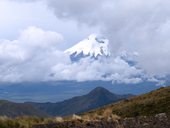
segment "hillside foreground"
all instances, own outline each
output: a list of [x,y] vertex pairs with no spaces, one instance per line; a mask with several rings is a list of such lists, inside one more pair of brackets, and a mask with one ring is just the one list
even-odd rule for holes
[[95,110],[84,113],[80,115],[74,115],[66,117],[45,118],[29,117],[20,117],[13,119],[5,117],[1,117],[0,120],[0,128],[169,128],[170,126],[170,87],[164,87],[152,92],[126,100],[111,104]]

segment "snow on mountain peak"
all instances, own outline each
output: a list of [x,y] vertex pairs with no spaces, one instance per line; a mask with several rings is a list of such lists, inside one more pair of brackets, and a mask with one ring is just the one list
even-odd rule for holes
[[65,53],[67,53],[71,55],[77,56],[81,54],[83,54],[83,56],[88,56],[95,57],[95,58],[99,56],[109,56],[110,54],[108,46],[109,44],[109,40],[105,38],[100,35],[96,34],[91,34],[88,38],[81,41],[72,47],[66,50]]

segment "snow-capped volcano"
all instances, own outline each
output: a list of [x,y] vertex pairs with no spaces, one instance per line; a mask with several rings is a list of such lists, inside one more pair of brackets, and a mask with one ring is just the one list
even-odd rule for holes
[[88,38],[81,41],[72,47],[66,50],[65,53],[69,54],[70,56],[79,57],[77,56],[81,57],[80,56],[86,57],[84,56],[90,56],[96,58],[99,56],[110,56],[110,52],[108,47],[109,43],[109,40],[97,34],[91,34]]

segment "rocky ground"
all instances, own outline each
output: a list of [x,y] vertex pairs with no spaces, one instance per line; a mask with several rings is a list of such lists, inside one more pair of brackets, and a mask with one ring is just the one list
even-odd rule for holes
[[69,121],[60,122],[56,123],[42,124],[41,126],[41,124],[33,126],[33,128],[170,128],[170,117],[165,114],[166,113],[162,113],[154,116],[148,117],[143,116],[131,118],[127,118],[114,120],[107,118],[108,119],[104,119],[93,121],[85,121],[80,119]]

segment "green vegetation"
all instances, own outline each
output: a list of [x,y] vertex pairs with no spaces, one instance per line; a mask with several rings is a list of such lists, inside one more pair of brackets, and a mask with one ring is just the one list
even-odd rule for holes
[[44,124],[53,123],[57,122],[56,118],[47,118],[33,117],[29,117],[25,116],[16,118],[9,118],[5,116],[1,116],[0,119],[0,128],[32,128],[32,126],[39,124]]
[[87,113],[84,114],[91,115],[97,114],[98,115],[103,115],[104,111],[110,109],[112,112],[112,114],[115,114],[122,117],[128,117],[145,116],[149,116],[154,115],[160,113],[167,113],[169,116],[170,112],[170,87],[163,87],[155,91],[150,92],[150,93],[139,96],[122,101],[118,102],[114,104],[108,105],[102,108],[91,111]]
[[33,102],[27,103],[33,106],[34,108],[38,108],[39,110],[43,111],[49,115],[52,116],[66,116],[71,115],[76,113],[77,114],[84,112],[85,112],[101,107],[105,105],[107,105],[111,103],[114,103],[121,100],[134,96],[135,95],[126,94],[128,95],[120,95],[114,94],[109,91],[106,89],[102,87],[96,87],[96,88],[89,92],[88,94],[81,96],[74,97],[70,99],[61,102],[55,103],[35,103]]
[[[49,124],[48,128],[51,128],[51,123],[55,127],[59,125],[63,128],[63,127],[68,125],[73,126],[73,124],[77,124],[78,120],[79,124],[83,125],[89,122],[95,123],[95,121],[112,120],[113,122],[122,119],[123,122],[124,120],[125,119],[121,117],[125,117],[148,116],[156,117],[154,116],[160,113],[166,113],[169,118],[170,112],[170,87],[164,87],[166,88],[161,88],[155,91],[150,92],[150,93],[139,96],[121,101],[113,104],[107,105],[101,108],[85,113],[82,114],[78,116],[78,115],[69,116],[62,118],[61,117],[45,118],[30,116],[32,117],[26,116],[22,116],[14,118],[10,118],[5,116],[0,116],[0,128],[33,128],[33,126],[42,125],[40,126],[45,126]],[[159,119],[157,118],[147,118],[153,121]],[[0,104],[8,103],[10,103],[6,101],[1,101]],[[160,116],[162,121],[165,118]],[[133,118],[134,122],[137,118]],[[145,117],[143,120],[147,120]],[[167,123],[166,121],[165,119],[165,123]]]
[[4,100],[0,100],[0,116],[5,116],[3,115],[10,117],[25,116],[25,115],[28,116],[46,117],[49,116],[46,113],[34,107],[33,106],[26,103],[16,103]]

